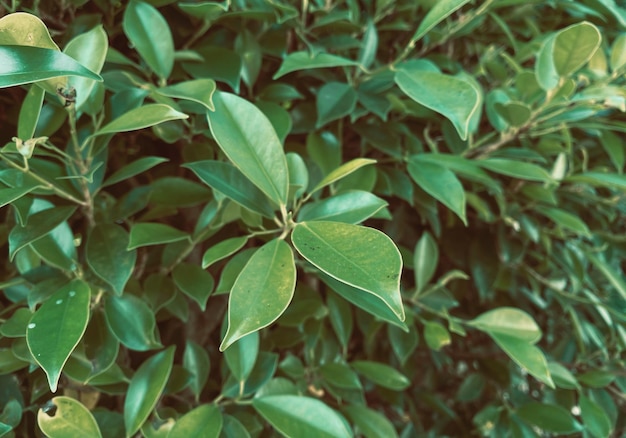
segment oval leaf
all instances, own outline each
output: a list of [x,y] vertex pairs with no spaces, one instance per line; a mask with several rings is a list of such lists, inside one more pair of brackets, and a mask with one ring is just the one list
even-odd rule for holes
[[502,334],[531,343],[536,343],[541,338],[542,334],[541,330],[532,317],[528,313],[516,308],[506,307],[502,307],[484,313],[472,320],[468,322],[468,324],[484,332]]
[[82,337],[86,329],[89,316],[89,308],[91,293],[88,285],[80,280],[74,280],[50,296],[42,305],[32,317],[27,327],[26,338],[30,352],[35,360],[46,373],[51,391],[56,392],[59,379],[63,368],[70,355]]
[[129,385],[124,404],[124,422],[127,436],[132,436],[138,431],[150,414],[156,405],[164,389],[172,369],[175,349],[173,345],[165,350],[156,354],[147,360],[138,368]]
[[418,292],[422,291],[427,284],[431,281],[437,267],[439,257],[439,253],[437,243],[429,232],[425,232],[416,245],[414,253],[414,264],[416,287]]
[[366,191],[355,190],[342,193],[324,200],[317,202],[305,204],[299,212],[298,217],[299,221],[318,220],[325,220],[355,224],[360,223],[369,218],[388,205],[386,201]]
[[222,429],[223,421],[222,415],[218,407],[215,405],[204,404],[192,410],[176,421],[169,433],[167,437],[203,438],[218,438]]
[[315,221],[298,223],[293,230],[292,239],[294,246],[301,255],[316,267],[337,280],[375,295],[385,302],[402,322],[404,319],[404,309],[399,287],[402,264],[402,259],[397,248],[390,238],[380,231],[371,228],[335,222]]
[[318,128],[332,121],[343,117],[353,112],[357,101],[357,93],[351,85],[345,83],[335,82],[328,82],[321,87],[318,91],[316,101],[318,118],[317,123]]
[[136,296],[130,294],[126,294],[121,297],[113,296],[109,296],[105,301],[105,314],[107,323],[113,333],[120,342],[132,350],[143,351],[161,347],[161,345],[155,338],[155,330],[156,324],[155,315],[147,305]]
[[216,89],[216,84],[214,80],[210,79],[196,79],[157,89],[156,92],[162,95],[175,98],[189,100],[200,104],[204,106],[209,110],[213,111],[215,109],[212,100],[212,96]]
[[274,322],[284,312],[291,301],[295,290],[296,270],[292,250],[283,240],[274,239],[261,247],[254,253],[237,278],[230,293],[228,312],[228,328],[225,336],[220,346],[220,351],[223,351],[236,341],[244,336],[267,326]]
[[258,332],[252,332],[232,344],[224,353],[224,358],[235,379],[240,382],[245,381],[250,375],[256,362],[259,351],[260,338]]
[[225,154],[242,173],[256,186],[278,205],[286,205],[288,189],[288,172],[286,158],[281,144],[271,123],[263,113],[256,106],[244,99],[232,94],[217,92],[214,96],[215,112],[207,114],[211,131],[217,142]]
[[571,75],[588,62],[599,47],[602,39],[600,32],[594,25],[588,22],[581,22],[568,27],[560,31],[556,36],[553,49],[553,60],[556,71],[562,77]]
[[558,405],[536,402],[530,402],[521,406],[517,409],[516,414],[525,421],[530,424],[536,426],[545,431],[560,434],[571,434],[583,431],[582,425],[576,421],[566,409]]
[[54,415],[50,415],[42,409],[39,409],[37,416],[37,422],[43,433],[50,438],[98,438],[102,436],[96,420],[88,409],[80,402],[72,398],[63,396],[52,398],[50,402],[56,407]]
[[272,395],[253,399],[253,405],[257,412],[282,434],[286,436],[302,438],[348,438],[352,436],[341,417],[333,410],[321,401],[312,398],[290,395]]
[[546,384],[551,388],[556,388],[550,374],[546,359],[541,350],[528,341],[504,334],[493,332],[489,332],[489,334],[499,347],[517,364],[538,380]]
[[95,274],[111,286],[117,295],[121,295],[134,269],[136,260],[136,250],[127,251],[129,239],[128,233],[118,225],[112,224],[102,224],[95,227],[90,231],[86,246],[85,254],[87,262],[89,266]]
[[342,409],[366,438],[393,438],[398,436],[393,424],[383,415],[381,413],[360,405],[351,405],[345,407]]
[[93,134],[93,136],[138,130],[168,121],[188,118],[187,115],[177,111],[167,105],[158,103],[144,105],[133,109],[120,116],[103,127]]
[[195,265],[187,263],[181,263],[176,266],[172,272],[172,278],[177,287],[186,295],[197,302],[203,312],[206,307],[206,303],[214,287],[214,280],[210,273]]

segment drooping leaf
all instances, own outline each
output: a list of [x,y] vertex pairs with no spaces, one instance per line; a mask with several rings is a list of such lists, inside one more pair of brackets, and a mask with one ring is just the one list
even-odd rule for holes
[[34,314],[27,327],[26,338],[30,352],[35,360],[46,373],[51,391],[56,392],[59,379],[63,368],[70,355],[84,334],[89,317],[89,308],[91,293],[89,286],[81,280],[73,280],[50,296]]
[[296,271],[293,254],[290,248],[283,240],[274,239],[264,245],[254,253],[237,278],[230,293],[228,311],[228,328],[225,336],[220,346],[222,352],[239,339],[248,334],[254,332],[271,324],[283,313],[291,301],[295,289]]
[[362,386],[357,374],[346,363],[327,363],[322,365],[319,370],[322,377],[329,383],[339,388],[362,390]]
[[468,0],[439,0],[431,4],[433,5],[416,30],[411,40],[413,44],[418,41],[438,24],[464,5],[470,1]]
[[138,159],[130,163],[119,169],[112,174],[102,183],[102,187],[106,187],[117,183],[142,173],[157,165],[169,161],[166,158],[154,156],[146,156]]
[[279,69],[272,78],[275,80],[287,74],[295,71],[346,66],[355,66],[359,64],[354,61],[341,57],[327,53],[322,52],[312,55],[305,51],[300,51],[289,54],[283,61]]
[[71,438],[75,437],[94,438],[101,438],[102,436],[96,420],[88,409],[79,401],[69,397],[63,396],[59,396],[51,399],[49,403],[53,404],[55,408],[53,416],[40,408],[37,415],[37,422],[43,433],[50,438]]
[[126,7],[122,23],[124,32],[144,61],[160,78],[168,78],[172,70],[174,62],[174,41],[168,23],[156,8],[145,2],[137,0],[132,0]]
[[175,98],[189,100],[200,104],[212,111],[215,109],[212,100],[212,96],[216,89],[216,84],[214,80],[210,79],[197,79],[195,80],[185,81],[169,86],[156,89],[156,92],[162,95]]
[[224,358],[234,377],[240,382],[247,380],[255,365],[259,351],[260,338],[258,332],[252,332],[235,341],[231,346],[224,351]]
[[292,234],[292,241],[297,251],[312,264],[335,279],[374,295],[387,304],[400,321],[404,321],[404,309],[399,289],[402,261],[399,251],[389,237],[376,229],[336,222],[319,221],[297,223]]
[[139,298],[131,294],[125,294],[120,297],[114,296],[110,296],[105,299],[105,312],[106,320],[112,332],[120,342],[130,349],[138,351],[144,351],[162,347],[155,336],[155,331],[156,323],[155,316],[151,309]]
[[156,405],[164,389],[172,369],[175,349],[173,345],[154,355],[141,364],[131,379],[126,395],[124,403],[124,423],[127,436],[132,436],[139,430],[150,414]]
[[164,224],[156,223],[137,223],[132,226],[130,233],[129,240],[127,249],[130,250],[143,246],[156,245],[160,244],[176,242],[189,239],[190,238],[189,234]]
[[209,296],[212,292],[214,287],[214,280],[210,273],[194,264],[186,263],[181,263],[176,266],[172,272],[172,278],[179,289],[198,304],[202,311],[205,310],[207,301]]
[[111,286],[117,295],[121,295],[127,282],[131,275],[135,266],[136,258],[136,250],[127,250],[129,239],[128,233],[118,225],[112,224],[100,224],[92,229],[88,237],[85,252],[86,260],[93,272],[99,277]]
[[288,189],[288,172],[285,154],[274,129],[267,117],[255,106],[244,99],[232,94],[220,92],[216,92],[214,98],[215,112],[206,114],[213,135],[225,154],[242,173],[256,186],[278,205],[285,205],[287,201]]
[[378,42],[379,40],[376,26],[373,20],[368,20],[361,47],[360,46],[358,59],[360,64],[365,68],[369,68],[376,58],[378,47]]
[[211,365],[209,356],[207,350],[191,340],[187,340],[183,358],[183,366],[191,375],[189,386],[197,400],[206,383],[207,383]]
[[414,267],[416,286],[417,291],[423,291],[425,286],[430,282],[438,265],[439,255],[438,247],[435,240],[429,232],[425,232],[416,245],[414,253]]
[[184,119],[188,118],[187,115],[175,110],[168,105],[155,103],[156,104],[147,104],[130,110],[107,124],[94,133],[93,136],[138,130],[168,121]]
[[499,347],[503,349],[511,359],[524,369],[531,375],[551,388],[555,387],[554,383],[551,378],[546,359],[542,351],[532,343],[522,339],[505,334],[494,332],[489,332],[489,334]]
[[379,412],[361,405],[350,405],[345,407],[341,410],[346,413],[348,417],[352,420],[366,438],[393,438],[398,436],[398,435],[391,421]]
[[480,97],[475,88],[467,82],[456,77],[426,70],[413,69],[411,70],[399,70],[395,76],[395,81],[402,91],[418,103],[441,114],[451,121],[462,140],[466,140],[469,134],[469,126],[472,116],[479,108]]
[[571,75],[588,62],[599,47],[601,42],[601,34],[597,27],[588,22],[582,22],[570,26],[558,32],[555,38],[553,50],[553,60],[556,71],[562,77]]
[[276,429],[286,436],[305,438],[348,438],[352,436],[345,423],[337,413],[321,401],[308,397],[289,395],[271,395],[253,399],[253,407],[262,416]]
[[468,324],[484,332],[502,334],[531,343],[535,343],[541,338],[542,334],[541,330],[532,317],[527,313],[519,309],[510,307],[501,307],[489,311],[482,314],[467,323]]
[[200,438],[218,438],[221,432],[223,423],[223,418],[219,408],[213,404],[204,404],[189,412],[176,421],[176,422],[167,436],[171,437]]

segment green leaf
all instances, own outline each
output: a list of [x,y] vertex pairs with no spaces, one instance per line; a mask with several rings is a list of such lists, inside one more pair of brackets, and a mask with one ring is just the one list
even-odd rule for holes
[[556,388],[550,375],[546,359],[541,350],[528,341],[497,332],[488,332],[497,345],[517,364],[538,380],[546,384],[551,388]]
[[537,55],[535,66],[535,75],[538,83],[543,90],[547,91],[555,89],[559,83],[559,75],[554,64],[554,57],[555,35],[552,35],[545,39]]
[[43,21],[35,15],[23,12],[8,14],[0,18],[0,46],[13,45],[38,47],[59,50],[58,47],[51,37],[47,27]]
[[544,169],[537,165],[525,162],[510,159],[498,158],[489,158],[484,160],[476,160],[477,164],[486,169],[493,172],[508,176],[532,181],[547,182],[553,181],[550,174]]
[[326,363],[320,367],[319,371],[324,380],[338,388],[362,390],[362,386],[357,374],[347,365],[343,363]]
[[[57,50],[24,46],[0,46],[0,88],[3,88],[67,76],[80,76],[98,81],[103,81],[100,76],[84,67],[69,56]],[[60,87],[65,87],[65,82],[60,78],[57,82]]]
[[510,307],[500,307],[484,313],[472,320],[466,323],[475,328],[488,333],[492,333],[501,334],[534,344],[541,339],[542,333],[540,328],[531,316],[527,313],[519,309]]
[[132,226],[130,233],[129,241],[127,249],[130,250],[143,246],[156,245],[160,244],[176,242],[189,239],[190,238],[189,234],[164,224],[158,223],[137,223]]
[[13,188],[0,188],[0,208],[17,200],[39,187],[36,185],[29,185],[25,186]]
[[400,372],[386,364],[370,361],[353,361],[350,364],[356,371],[376,384],[385,388],[397,391],[402,391],[410,386],[410,380]]
[[300,51],[298,52],[293,52],[286,57],[278,70],[273,77],[274,80],[291,72],[303,70],[309,70],[321,68],[339,67],[346,66],[358,66],[357,62],[341,57],[327,53],[322,52],[312,55],[305,51]]
[[214,96],[215,112],[207,114],[211,131],[217,142],[225,154],[246,177],[272,200],[277,204],[282,206],[286,205],[288,192],[288,172],[286,158],[279,140],[273,127],[268,119],[256,106],[242,98],[229,93],[217,92]]
[[127,437],[133,436],[141,427],[155,407],[164,389],[172,369],[175,349],[173,345],[154,355],[141,364],[133,376],[129,385],[124,403],[124,421]]
[[187,340],[183,358],[183,366],[191,375],[189,387],[195,396],[197,402],[199,396],[207,382],[211,366],[210,359],[207,350],[191,340]]
[[99,427],[95,419],[89,410],[80,402],[72,398],[64,396],[59,396],[51,399],[50,403],[52,403],[56,408],[52,416],[42,409],[39,409],[37,416],[37,422],[43,433],[50,438],[98,438],[102,437]]
[[220,192],[240,205],[248,209],[270,218],[274,216],[274,209],[271,202],[266,195],[247,179],[242,172],[234,166],[228,163],[210,160],[206,160],[182,165],[192,170],[198,177],[203,182],[215,190]]
[[556,71],[562,77],[566,77],[571,75],[588,62],[599,47],[602,39],[600,31],[592,24],[588,22],[582,22],[570,26],[558,32],[555,38],[553,50],[553,60]]
[[227,239],[212,246],[204,253],[202,260],[202,268],[205,269],[214,263],[231,255],[240,250],[248,242],[248,237],[244,236]]
[[453,124],[462,140],[466,140],[468,136],[470,120],[475,112],[479,109],[480,97],[475,88],[467,82],[456,77],[432,71],[414,69],[410,70],[399,70],[395,76],[395,82],[405,94],[420,104],[443,115]]
[[529,402],[519,407],[516,412],[518,416],[531,425],[533,425],[545,431],[560,434],[571,434],[581,432],[583,428],[570,414],[566,409],[558,405],[536,402]]
[[580,392],[579,397],[579,401],[580,413],[584,426],[591,435],[596,438],[603,438],[611,436],[612,428],[611,421],[607,414],[602,407]]
[[590,184],[594,186],[601,186],[626,191],[626,175],[613,173],[591,172],[586,172],[584,173],[578,174],[567,178],[566,181],[577,182],[582,182]]
[[379,412],[360,405],[351,405],[341,408],[358,428],[365,438],[391,438],[398,437],[397,433],[392,423],[383,415]]
[[0,335],[7,337],[22,337],[26,335],[27,326],[32,316],[32,312],[26,308],[21,307],[17,309],[0,327]]
[[345,83],[335,82],[328,82],[318,89],[316,103],[318,116],[316,126],[319,128],[330,122],[341,118],[352,113],[355,108],[357,100],[357,93],[351,85]]
[[609,282],[621,296],[624,299],[626,299],[626,282],[624,281],[623,274],[615,270],[605,261],[599,258],[594,254],[590,252],[585,252],[586,256],[592,263],[605,277]]
[[431,280],[435,272],[438,265],[439,255],[438,245],[430,233],[426,231],[422,236],[416,245],[414,253],[414,266],[416,289],[419,292],[423,291],[425,287]]
[[136,250],[127,251],[129,239],[128,233],[118,225],[112,224],[99,224],[90,231],[87,241],[85,252],[86,261],[93,272],[108,284],[111,285],[117,295],[121,295],[134,269],[136,260]]
[[139,298],[130,294],[125,294],[120,297],[109,295],[105,300],[105,314],[107,323],[112,332],[119,341],[131,350],[144,351],[162,347],[155,337],[156,320],[154,312]]
[[356,158],[344,164],[333,170],[327,175],[311,190],[310,195],[329,185],[351,174],[364,166],[376,163],[376,160],[363,158]]
[[522,102],[513,101],[503,102],[505,103],[496,102],[494,106],[499,115],[511,126],[516,127],[520,127],[527,123],[530,119],[532,114],[529,106]]
[[555,384],[558,388],[569,389],[579,389],[580,386],[575,376],[566,368],[562,365],[556,362],[549,362],[548,367],[550,374]]
[[258,356],[260,340],[258,332],[256,331],[248,334],[235,341],[231,346],[224,351],[224,358],[235,379],[240,382],[247,380],[254,367]]
[[292,251],[284,241],[279,239],[274,239],[264,245],[254,253],[237,278],[230,293],[228,311],[228,328],[225,336],[220,346],[220,351],[224,351],[237,340],[248,334],[259,330],[272,324],[284,312],[291,301],[295,290],[296,270]]
[[181,2],[177,6],[186,13],[203,20],[212,21],[219,17],[222,13],[227,11],[230,3],[228,1],[223,4],[218,2],[208,1],[196,3]]
[[202,311],[205,311],[207,301],[214,288],[214,280],[210,273],[201,268],[196,265],[188,263],[181,263],[176,266],[172,272],[172,278],[177,287],[186,295],[196,302]]
[[620,34],[614,41],[611,48],[610,59],[611,70],[614,72],[619,69],[626,65],[626,34]]
[[70,217],[76,209],[75,207],[66,206],[64,207],[58,207],[50,208],[40,211],[29,216],[28,222],[24,228],[19,225],[14,226],[10,233],[8,238],[9,244],[9,253],[11,261],[18,251],[27,245],[45,236]]
[[451,339],[450,335],[448,331],[441,323],[437,322],[426,321],[424,324],[424,338],[429,348],[433,350],[438,351],[445,346],[449,345],[451,343]]
[[223,419],[220,410],[215,404],[204,404],[189,412],[177,420],[167,436],[174,438],[178,437],[193,438],[219,438],[222,429]]
[[547,217],[563,228],[571,230],[580,235],[587,237],[591,237],[591,232],[586,224],[577,216],[564,210],[555,208],[541,206],[537,206],[533,209],[539,213]]
[[27,327],[26,338],[30,352],[35,360],[46,373],[51,391],[56,392],[59,379],[63,368],[70,355],[84,334],[89,317],[89,309],[91,293],[88,285],[80,280],[73,280],[50,296],[34,314]]
[[320,220],[324,220],[356,224],[360,223],[369,218],[388,205],[386,201],[376,196],[369,192],[358,190],[354,190],[341,193],[337,195],[318,202],[310,203],[304,205],[298,214],[298,221]]
[[109,123],[95,132],[92,136],[97,136],[105,134],[110,134],[138,130],[168,121],[188,118],[187,115],[177,111],[167,105],[155,103],[156,104],[147,104],[130,110]]
[[374,21],[370,19],[367,23],[366,29],[362,40],[362,44],[359,50],[359,55],[358,57],[360,65],[366,68],[370,67],[376,58],[378,47],[378,33]]
[[404,309],[399,288],[400,277],[402,268],[402,259],[396,246],[390,238],[376,229],[336,222],[315,221],[296,224],[292,234],[292,242],[297,251],[308,261],[325,273],[342,282],[377,296],[393,311],[400,321],[404,321]]
[[201,104],[209,110],[214,111],[215,109],[212,101],[212,97],[216,89],[216,84],[214,80],[210,79],[198,79],[181,82],[170,86],[155,89],[156,92],[164,96],[188,100]]
[[433,5],[420,24],[410,42],[413,44],[418,41],[438,24],[464,5],[470,1],[468,0],[439,0],[431,4]]
[[421,160],[419,155],[409,158],[408,170],[411,177],[424,191],[442,203],[451,210],[467,225],[466,212],[466,201],[465,192],[462,185],[454,173],[447,168],[429,161]]
[[133,0],[126,6],[122,24],[124,32],[137,51],[150,68],[154,72],[161,78],[168,78],[172,70],[174,62],[174,41],[168,23],[158,10],[151,5],[142,1]]
[[352,436],[341,417],[333,410],[319,400],[307,397],[290,395],[273,395],[253,399],[252,403],[255,410],[283,435],[291,437],[306,438],[348,438]]
[[210,79],[228,84],[237,94],[239,91],[239,86],[242,69],[242,61],[240,56],[232,50],[223,47],[215,46],[204,46],[196,51],[204,60],[204,62],[189,62],[183,64],[183,68],[194,78],[203,78]]
[[33,139],[36,129],[39,119],[45,94],[45,90],[33,83],[29,88],[28,92],[22,102],[19,115],[17,137],[23,140]]
[[101,187],[106,187],[140,174],[154,167],[159,164],[169,161],[167,158],[152,156],[146,156],[138,159],[122,167],[109,176],[103,183]]

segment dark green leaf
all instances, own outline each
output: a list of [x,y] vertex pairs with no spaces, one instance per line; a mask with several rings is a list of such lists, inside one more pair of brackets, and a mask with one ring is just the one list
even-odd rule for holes
[[190,238],[189,234],[183,232],[167,225],[158,223],[137,223],[132,226],[127,249],[130,250],[134,249],[138,247],[175,242],[186,240]]
[[407,388],[410,384],[409,379],[395,369],[386,364],[369,361],[356,361],[349,363],[357,372],[378,385],[392,390],[401,391]]
[[162,163],[169,161],[168,159],[161,157],[149,156],[147,157],[143,157],[128,164],[118,170],[111,175],[103,182],[102,187],[106,187],[140,174]]
[[302,221],[317,220],[324,220],[357,224],[362,222],[375,214],[386,206],[387,202],[380,198],[368,192],[355,190],[341,193],[337,195],[318,202],[305,204],[300,211],[298,215],[298,220]]
[[342,409],[359,429],[365,438],[393,438],[398,436],[392,422],[379,412],[360,405],[349,405],[351,406],[346,406]]
[[334,67],[349,66],[355,66],[359,63],[348,59],[322,52],[312,55],[304,51],[290,53],[283,61],[280,68],[272,78],[275,80],[282,76],[295,71]]
[[357,94],[353,87],[346,83],[334,82],[330,82],[323,85],[317,93],[317,99],[316,103],[318,116],[316,127],[321,127],[332,121],[339,119],[353,112],[357,101]]
[[136,260],[136,250],[127,251],[129,239],[128,233],[118,225],[110,224],[103,224],[97,226],[92,229],[88,237],[85,252],[86,260],[93,272],[99,277],[111,286],[117,295],[121,295],[134,269]]
[[535,402],[531,402],[523,405],[517,409],[516,414],[525,421],[546,431],[559,434],[571,434],[581,432],[583,428],[570,414],[566,409],[560,406],[551,404]]
[[212,96],[216,89],[215,81],[211,79],[197,79],[178,83],[165,87],[156,89],[156,92],[164,96],[188,100],[199,103],[208,109],[212,111],[215,109],[212,101]]
[[130,294],[126,294],[120,297],[114,296],[109,296],[105,301],[105,310],[106,320],[112,332],[119,340],[122,344],[131,349],[139,351],[144,351],[161,347],[161,345],[155,337],[156,322],[154,313],[150,309],[145,303],[135,296]]

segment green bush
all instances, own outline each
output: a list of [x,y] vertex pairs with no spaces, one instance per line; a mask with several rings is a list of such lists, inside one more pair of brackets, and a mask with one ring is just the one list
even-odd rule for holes
[[0,244],[6,257],[0,271],[0,436],[99,437],[306,437],[575,436],[595,437],[622,436],[626,428],[626,298],[626,178],[624,174],[626,121],[626,11],[610,0],[417,0],[294,0],[171,1],[56,0],[0,3],[0,145]]

